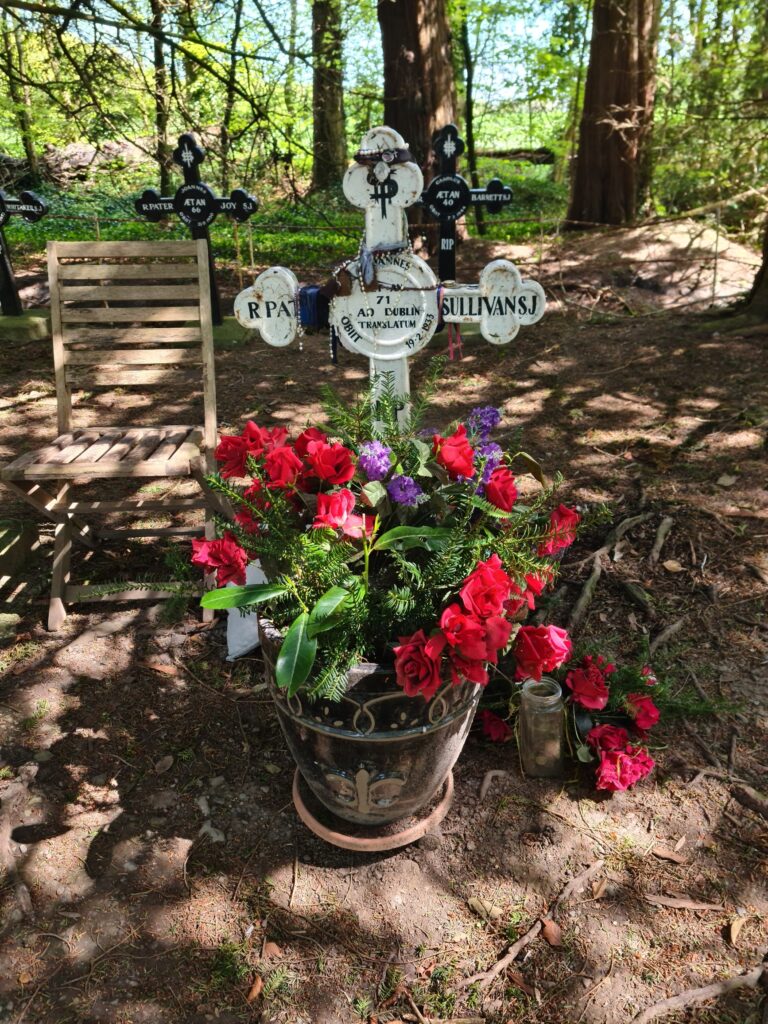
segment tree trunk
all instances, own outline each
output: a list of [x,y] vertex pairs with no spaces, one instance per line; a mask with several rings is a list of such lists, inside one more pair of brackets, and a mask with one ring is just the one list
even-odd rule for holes
[[[465,93],[464,113],[465,117],[466,151],[472,188],[480,188],[480,183],[477,168],[477,156],[474,131],[474,78],[475,62],[471,47],[468,22],[465,10],[462,18],[460,28],[460,38],[463,57]],[[483,204],[477,203],[474,208],[476,227],[479,235],[483,235],[485,231]]]
[[660,7],[658,0],[641,0],[638,4],[638,96],[637,106],[638,134],[636,209],[640,209],[646,200],[650,191],[653,169],[652,132],[653,124],[653,114],[657,82],[656,69],[657,65]]
[[575,228],[581,223],[621,224],[632,222],[636,215],[639,186],[643,178],[641,167],[642,154],[649,138],[655,90],[655,60],[658,17],[658,0],[596,0],[593,15],[593,27],[575,171],[568,219]]
[[456,94],[451,53],[451,35],[447,17],[445,0],[379,0],[377,10],[382,39],[384,66],[384,122],[403,136],[417,162],[421,165],[428,180],[433,162],[431,144],[433,132],[456,119]]
[[237,49],[241,29],[244,0],[236,0],[234,25],[231,40],[231,49],[224,106],[221,125],[221,184],[222,192],[225,196],[230,190],[231,164],[231,146],[232,142],[230,132],[231,120],[234,109],[237,66]]
[[747,301],[746,313],[749,317],[753,317],[768,322],[768,222],[767,220],[763,240],[762,264],[757,274]]
[[338,186],[346,168],[346,148],[343,91],[343,74],[342,51],[343,37],[341,0],[314,0],[312,7],[313,31],[313,164],[312,187],[318,189]]
[[[170,173],[171,151],[168,141],[169,101],[168,77],[165,56],[164,41],[156,34],[153,41],[155,118],[156,136],[156,159],[159,169],[161,195],[169,195],[171,188],[171,177]],[[164,0],[150,0],[152,19],[151,24],[156,33],[163,33]]]
[[[4,12],[3,17],[3,67],[8,81],[9,95],[13,104],[14,112],[28,167],[26,179],[32,187],[40,183],[39,163],[35,149],[32,128],[31,103],[29,88],[25,82],[23,53],[20,30],[17,25],[11,31]],[[14,68],[14,51],[16,60]]]

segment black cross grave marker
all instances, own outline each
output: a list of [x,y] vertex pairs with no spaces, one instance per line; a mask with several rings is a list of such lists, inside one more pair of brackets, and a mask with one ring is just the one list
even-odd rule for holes
[[48,204],[33,192],[26,191],[21,193],[18,199],[12,197],[0,189],[0,307],[5,316],[22,316],[22,308],[3,228],[12,215],[19,215],[25,220],[32,223],[42,218],[48,211]]
[[200,180],[199,165],[205,160],[205,150],[197,144],[193,134],[185,133],[180,136],[177,147],[172,154],[173,161],[183,169],[184,182],[172,197],[161,197],[154,189],[147,189],[134,202],[136,212],[153,223],[175,213],[190,230],[194,239],[205,239],[208,243],[209,270],[211,290],[212,317],[215,324],[221,324],[222,318],[208,228],[219,213],[226,214],[240,223],[244,222],[258,209],[259,199],[239,188],[234,189],[228,197],[217,197],[211,188]]
[[438,263],[438,276],[443,281],[456,279],[455,251],[456,243],[455,223],[472,205],[484,203],[488,213],[497,213],[512,200],[512,190],[497,178],[492,179],[485,188],[472,189],[463,177],[457,173],[457,159],[464,151],[464,144],[455,125],[449,124],[433,134],[433,150],[438,159],[439,173],[422,193],[421,202],[430,216],[440,224]]

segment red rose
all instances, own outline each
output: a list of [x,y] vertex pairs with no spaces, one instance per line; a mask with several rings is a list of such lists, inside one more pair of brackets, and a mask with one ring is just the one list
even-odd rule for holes
[[507,619],[500,616],[491,616],[483,622],[486,633],[486,659],[496,664],[498,660],[498,652],[507,646],[513,626]]
[[614,666],[605,664],[605,660],[601,657],[596,660],[590,656],[586,656],[579,667],[569,672],[566,677],[566,683],[573,692],[573,701],[588,709],[595,710],[601,710],[606,707],[609,697],[609,692],[606,679],[607,675],[613,670]]
[[480,714],[483,733],[487,738],[493,742],[504,742],[510,739],[513,735],[513,731],[507,723],[499,716],[489,710],[485,709]]
[[641,693],[631,693],[626,696],[625,703],[627,712],[634,721],[637,728],[643,731],[650,729],[659,721],[660,713],[651,698]]
[[645,750],[628,745],[625,750],[600,750],[600,762],[596,775],[596,788],[600,790],[619,791],[628,789],[641,779],[647,776],[654,767],[654,761]]
[[599,751],[608,750],[619,750],[625,748],[629,739],[629,735],[626,729],[608,724],[604,724],[593,727],[586,735],[587,743]]
[[458,603],[454,603],[446,608],[443,612],[440,621],[441,630],[451,648],[462,656],[471,660],[484,659],[487,653],[486,629],[483,624],[474,617],[466,614]]
[[291,447],[276,447],[267,454],[264,465],[265,471],[270,481],[269,486],[273,488],[287,488],[294,485],[302,472],[303,464]]
[[309,443],[314,441],[327,442],[327,435],[322,431],[315,427],[309,427],[297,437],[294,447],[296,452],[302,459],[306,457]]
[[488,501],[500,509],[506,511],[511,511],[518,497],[518,493],[515,483],[515,478],[509,469],[504,466],[498,466],[492,473],[485,489],[485,496]]
[[426,701],[431,699],[440,687],[440,661],[431,657],[426,649],[428,642],[423,630],[419,630],[410,637],[401,637],[400,646],[394,648],[395,660],[396,680],[408,696],[422,695]]
[[529,677],[540,681],[543,674],[554,670],[570,657],[572,646],[566,630],[555,626],[520,626],[513,649],[517,664],[516,679],[521,680]]
[[259,455],[264,451],[269,452],[286,444],[288,431],[286,427],[265,428],[259,427],[254,421],[248,421],[243,431],[243,438],[251,444]]
[[575,539],[577,525],[580,520],[580,515],[575,511],[561,504],[550,516],[550,528],[546,538],[539,544],[537,552],[539,556],[552,555],[562,549],[571,545]]
[[353,510],[355,503],[355,496],[349,489],[343,489],[331,494],[319,494],[317,502],[317,513],[312,524],[314,528],[327,527],[333,529],[341,529]]
[[462,423],[453,434],[446,438],[436,433],[433,438],[433,451],[439,464],[445,468],[452,479],[460,477],[470,478],[475,475],[474,461],[474,451],[467,440],[465,427]]
[[222,586],[231,581],[239,585],[245,584],[245,569],[249,559],[246,553],[239,545],[231,533],[227,532],[220,540],[192,539],[192,564],[200,566],[209,571],[216,570],[218,584]]
[[373,534],[376,524],[377,515],[360,514],[350,514],[342,527],[342,531],[345,536],[354,539],[359,539],[364,536],[369,537]]
[[549,582],[545,574],[529,574],[524,577],[526,586],[524,590],[514,580],[511,584],[511,598],[505,602],[505,612],[510,616],[514,616],[526,606],[531,611],[535,609],[535,598],[539,597]]
[[456,651],[451,651],[449,656],[452,681],[453,685],[458,685],[464,681],[483,686],[487,685],[489,678],[488,673],[484,666],[482,661],[463,658]]
[[354,453],[342,445],[337,443],[329,444],[324,441],[315,440],[308,442],[306,456],[313,473],[322,480],[335,485],[346,483],[354,476],[355,468],[353,457]]
[[646,664],[641,670],[641,675],[644,681],[647,686],[655,686],[658,684],[658,680],[651,666]]
[[220,473],[225,478],[247,476],[247,457],[259,458],[265,452],[284,445],[287,434],[287,428],[262,428],[252,421],[248,421],[241,435],[223,435],[214,452],[215,459],[221,464]]
[[466,608],[482,621],[492,615],[499,615],[503,613],[505,603],[510,596],[512,581],[503,569],[499,556],[494,553],[485,562],[481,561],[464,582],[460,595]]

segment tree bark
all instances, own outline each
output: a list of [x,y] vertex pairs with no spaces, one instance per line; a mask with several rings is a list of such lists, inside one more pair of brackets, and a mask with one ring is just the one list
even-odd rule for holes
[[231,121],[234,109],[237,66],[237,51],[242,22],[243,6],[244,0],[236,0],[234,25],[231,40],[231,50],[225,99],[221,125],[221,183],[222,193],[226,195],[230,191],[231,165],[231,155],[230,151],[232,142],[230,133]]
[[768,222],[767,220],[763,239],[762,264],[757,274],[747,301],[746,315],[768,322]]
[[456,93],[451,52],[451,35],[444,0],[379,0],[377,10],[381,33],[384,64],[384,122],[403,136],[414,157],[429,178],[433,161],[431,143],[433,132],[456,119]]
[[[154,91],[156,139],[156,159],[159,170],[161,195],[170,195],[171,183],[170,165],[171,161],[171,150],[168,141],[169,103],[169,87],[163,39],[156,34],[153,41]],[[152,19],[151,24],[156,33],[163,33],[164,0],[150,0]]]
[[639,189],[644,179],[641,165],[650,135],[655,91],[656,44],[659,0],[596,0],[593,13],[593,26],[575,170],[568,219],[575,228],[581,223],[621,224],[632,222],[636,217]]
[[312,187],[318,189],[338,186],[346,168],[346,145],[344,111],[342,50],[343,36],[341,0],[313,0],[312,9],[313,31],[313,147],[314,151]]
[[[460,39],[463,58],[465,95],[464,109],[465,117],[466,152],[472,188],[480,188],[480,183],[477,168],[477,156],[474,129],[474,82],[475,60],[472,52],[467,15],[464,10],[460,27]],[[474,204],[474,211],[476,226],[479,235],[484,235],[485,231],[483,204]]]

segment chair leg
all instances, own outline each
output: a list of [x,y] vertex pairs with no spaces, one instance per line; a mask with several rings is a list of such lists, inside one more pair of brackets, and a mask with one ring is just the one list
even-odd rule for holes
[[72,528],[68,520],[57,524],[55,534],[51,591],[48,618],[48,629],[53,632],[60,628],[67,616],[65,601],[65,589],[70,577],[70,564],[72,544]]
[[[205,523],[205,536],[207,540],[214,540],[216,535],[215,524],[211,519],[207,517]],[[204,592],[215,588],[216,584],[216,578],[214,573],[205,574],[204,581]],[[202,621],[205,623],[212,622],[215,617],[215,610],[210,608],[202,608]]]

